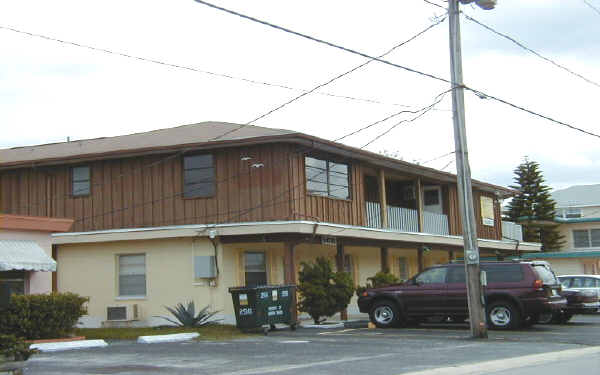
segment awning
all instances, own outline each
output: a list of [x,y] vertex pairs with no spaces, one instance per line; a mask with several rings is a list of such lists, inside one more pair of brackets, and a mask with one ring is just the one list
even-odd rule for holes
[[56,262],[50,257],[46,253],[35,241],[27,240],[0,240],[0,271],[18,270],[37,271],[56,271]]

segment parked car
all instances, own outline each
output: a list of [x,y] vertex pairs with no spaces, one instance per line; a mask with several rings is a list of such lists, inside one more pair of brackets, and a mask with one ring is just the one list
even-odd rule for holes
[[557,277],[561,283],[564,290],[591,291],[595,293],[600,298],[600,275],[562,275]]
[[595,291],[589,290],[562,289],[564,290],[560,293],[567,298],[567,306],[559,311],[556,311],[552,313],[544,313],[539,316],[538,322],[544,324],[554,323],[557,324],[563,324],[568,322],[575,314],[588,314],[597,312],[600,307],[600,298]]
[[[383,328],[405,325],[409,321],[421,321],[425,319],[450,317],[453,321],[460,321],[468,318],[467,296],[464,264],[452,263],[432,267],[425,270],[404,283],[364,291],[358,299],[359,310],[364,313],[369,313],[370,319],[376,326]],[[487,284],[485,291],[487,322],[492,329],[514,329],[522,325],[536,323],[541,313],[558,311],[566,306],[566,298],[559,294],[560,285],[548,263],[539,261],[531,262],[490,262],[481,264],[481,269],[486,272]]]

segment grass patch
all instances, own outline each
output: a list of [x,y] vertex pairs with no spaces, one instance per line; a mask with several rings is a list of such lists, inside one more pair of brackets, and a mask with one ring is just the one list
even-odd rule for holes
[[210,324],[205,326],[195,328],[173,327],[150,327],[128,328],[79,328],[74,332],[78,336],[84,336],[88,339],[123,340],[134,340],[141,336],[161,335],[191,332],[198,332],[200,335],[199,340],[228,340],[246,337],[249,335],[242,332],[234,326],[230,325],[214,324]]

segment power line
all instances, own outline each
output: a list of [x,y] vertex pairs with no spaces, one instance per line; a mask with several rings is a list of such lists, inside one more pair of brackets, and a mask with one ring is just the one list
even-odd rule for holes
[[597,13],[600,15],[600,9],[597,8],[593,5],[587,1],[585,0],[582,1],[586,4],[586,5],[592,9]]
[[502,33],[487,25],[477,20],[463,12],[461,12],[466,19],[476,24],[497,35],[510,41],[521,48],[550,63],[559,68],[597,87],[600,87],[600,84],[578,73],[577,73],[553,60],[542,55],[536,51],[526,46],[512,37],[506,34]]
[[[411,68],[390,62],[346,47],[314,37],[280,26],[225,8],[212,4],[202,0],[194,0],[196,2],[233,15],[276,29],[322,44],[373,60],[426,77],[453,85],[449,80]],[[539,117],[580,132],[600,138],[600,135],[595,134],[574,126],[541,114],[510,102],[485,93],[467,86],[463,86],[463,88],[473,92],[484,98],[486,97],[497,101],[514,108],[528,113],[537,117]]]
[[491,99],[533,115],[550,121],[560,125],[565,126],[573,130],[581,132],[588,135],[600,138],[600,135],[596,134],[563,122],[552,118],[548,116],[535,112],[526,108],[496,97],[471,88],[465,85],[464,89],[472,92],[480,98],[485,99]]
[[404,123],[411,122],[415,121],[429,112],[438,104],[442,101],[444,96],[451,90],[447,90],[436,97],[436,99],[433,103],[428,106],[421,109],[419,114],[413,118],[408,120],[403,120],[395,124],[384,132],[375,137],[371,140],[362,146],[361,149],[366,147],[379,139],[387,134],[398,126]]
[[450,152],[449,152],[431,159],[423,162],[419,162],[418,164],[423,165],[423,164],[427,164],[431,162],[436,161],[445,157],[448,156],[455,154],[456,151],[454,150]]
[[207,2],[202,0],[193,0],[199,3],[221,11],[235,15],[242,18],[268,26],[306,39],[338,49],[354,54],[370,59],[414,73],[447,83],[451,83],[449,80],[408,67],[397,64],[346,47],[314,37],[280,26],[228,9]]
[[[108,49],[56,38],[41,34],[34,33],[17,29],[7,26],[0,25],[0,29],[6,30],[32,37],[39,38],[72,46],[123,57],[136,60],[160,65],[173,68],[196,72],[222,78],[241,81],[252,84],[278,88],[294,91],[307,92],[308,90],[281,84],[262,81],[240,77],[223,73],[219,73],[205,70],[189,66],[167,62],[145,57],[138,56],[126,53],[114,51]],[[382,105],[389,105],[407,107],[411,106],[397,103],[387,103],[373,99],[356,97],[323,92],[319,92],[316,94],[337,98],[363,102]]]
[[[347,71],[337,75],[331,79],[314,87],[310,90],[303,93],[282,104],[250,121],[249,124],[253,123],[263,118],[303,97],[312,93],[321,88],[330,84],[335,81],[360,69],[374,61],[373,59],[370,59],[363,63],[362,63]],[[399,48],[416,39],[438,25],[444,22],[447,17],[444,16],[443,18],[439,19],[434,23],[410,38],[394,46],[381,55],[377,56],[377,58],[382,58]]]

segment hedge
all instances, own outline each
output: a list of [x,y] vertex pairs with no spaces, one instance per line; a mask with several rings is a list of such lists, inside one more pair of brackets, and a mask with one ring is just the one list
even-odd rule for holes
[[12,295],[8,306],[0,310],[0,333],[9,334],[28,339],[41,339],[65,337],[72,333],[79,318],[88,312],[85,304],[90,299],[71,293],[54,293],[50,294]]

